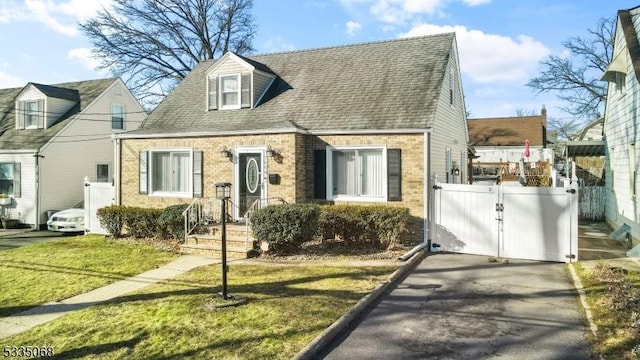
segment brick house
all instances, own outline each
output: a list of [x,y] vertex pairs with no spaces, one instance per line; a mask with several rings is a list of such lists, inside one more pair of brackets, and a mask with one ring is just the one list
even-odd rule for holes
[[217,60],[201,62],[150,115],[140,129],[116,135],[116,155],[120,172],[115,194],[122,205],[161,207],[179,203],[191,203],[215,197],[215,182],[232,183],[232,218],[241,220],[253,204],[269,203],[269,199],[278,198],[290,203],[316,201],[334,203],[382,204],[407,207],[415,219],[413,237],[418,241],[426,240],[429,177],[436,174],[442,179],[451,172],[453,159],[466,159],[468,138],[456,43],[454,33],[245,57],[228,52]]

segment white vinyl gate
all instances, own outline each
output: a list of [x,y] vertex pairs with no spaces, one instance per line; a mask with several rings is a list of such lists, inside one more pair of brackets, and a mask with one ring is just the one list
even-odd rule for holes
[[505,258],[513,258],[560,262],[577,262],[578,198],[577,190],[573,188],[545,187],[531,187],[486,185],[437,184],[434,188],[434,211],[432,233],[432,243],[440,245],[440,250]]
[[109,233],[102,227],[98,218],[97,217],[97,210],[103,207],[109,206],[115,204],[115,191],[114,187],[111,183],[99,182],[91,182],[85,181],[84,185],[85,187],[84,205],[85,213],[85,233],[95,233],[105,235]]

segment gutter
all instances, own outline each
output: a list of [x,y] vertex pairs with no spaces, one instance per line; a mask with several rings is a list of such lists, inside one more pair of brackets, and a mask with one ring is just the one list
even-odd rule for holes
[[374,129],[348,130],[319,130],[313,131],[296,128],[277,128],[275,129],[247,130],[237,131],[208,131],[188,132],[154,133],[145,134],[133,133],[121,133],[112,135],[116,138],[121,139],[139,139],[162,138],[183,138],[196,137],[225,136],[256,135],[267,134],[298,133],[308,135],[357,135],[380,134],[425,134],[430,132],[430,129]]

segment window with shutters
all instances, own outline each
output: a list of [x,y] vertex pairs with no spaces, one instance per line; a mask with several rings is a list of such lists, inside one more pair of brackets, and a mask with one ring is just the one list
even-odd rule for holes
[[20,197],[20,163],[8,162],[4,163],[0,163],[0,194],[7,195],[12,195],[16,197]]
[[338,148],[328,148],[326,153],[327,171],[327,199],[332,200],[359,201],[387,201],[387,155],[385,147],[340,147]]
[[193,172],[192,165],[193,164],[192,153],[190,150],[151,150],[148,155],[148,173],[149,189],[151,194],[163,196],[172,196],[191,197],[192,193],[192,176]]
[[18,121],[18,129],[39,129],[44,128],[44,108],[45,106],[43,98],[39,100],[32,100],[18,101],[17,117]]
[[222,110],[233,109],[247,108],[251,107],[251,73],[248,72],[240,74],[213,75],[209,77],[208,84],[208,110],[214,110],[218,109]]
[[144,194],[150,194],[154,196],[199,198],[203,196],[203,152],[190,149],[151,149],[153,150],[139,152],[139,193]]

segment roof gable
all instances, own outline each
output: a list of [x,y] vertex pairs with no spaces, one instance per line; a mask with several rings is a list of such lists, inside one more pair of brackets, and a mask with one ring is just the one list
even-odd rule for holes
[[542,115],[519,117],[486,118],[468,119],[468,124],[470,145],[475,146],[524,146],[525,140],[529,140],[531,146],[544,146],[544,135],[546,119],[546,114]]
[[[131,132],[147,134],[175,132],[223,131],[242,131],[279,128],[284,124],[296,124],[297,128],[311,131],[428,129],[432,126],[443,85],[443,80],[455,42],[454,34],[435,35],[361,44],[251,56],[246,63],[261,71],[268,71],[278,76],[256,108],[230,111],[203,111],[206,107],[206,76],[224,60],[201,62],[150,115],[141,129]],[[227,57],[247,58],[226,53]]]
[[[15,105],[15,101],[24,90],[30,85],[36,86],[32,82],[21,88],[16,88],[0,89],[0,130],[0,150],[10,150],[37,149],[48,142],[57,132],[64,128],[75,115],[83,110],[91,103],[99,97],[105,90],[115,82],[119,78],[107,78],[103,79],[62,83],[51,85],[47,85],[37,84],[41,87],[45,87],[45,91],[60,91],[56,94],[71,94],[75,91],[78,95],[78,104],[62,115],[56,123],[46,129],[40,129],[36,131],[32,131],[16,130]],[[39,91],[43,92],[41,88],[37,87]]]

